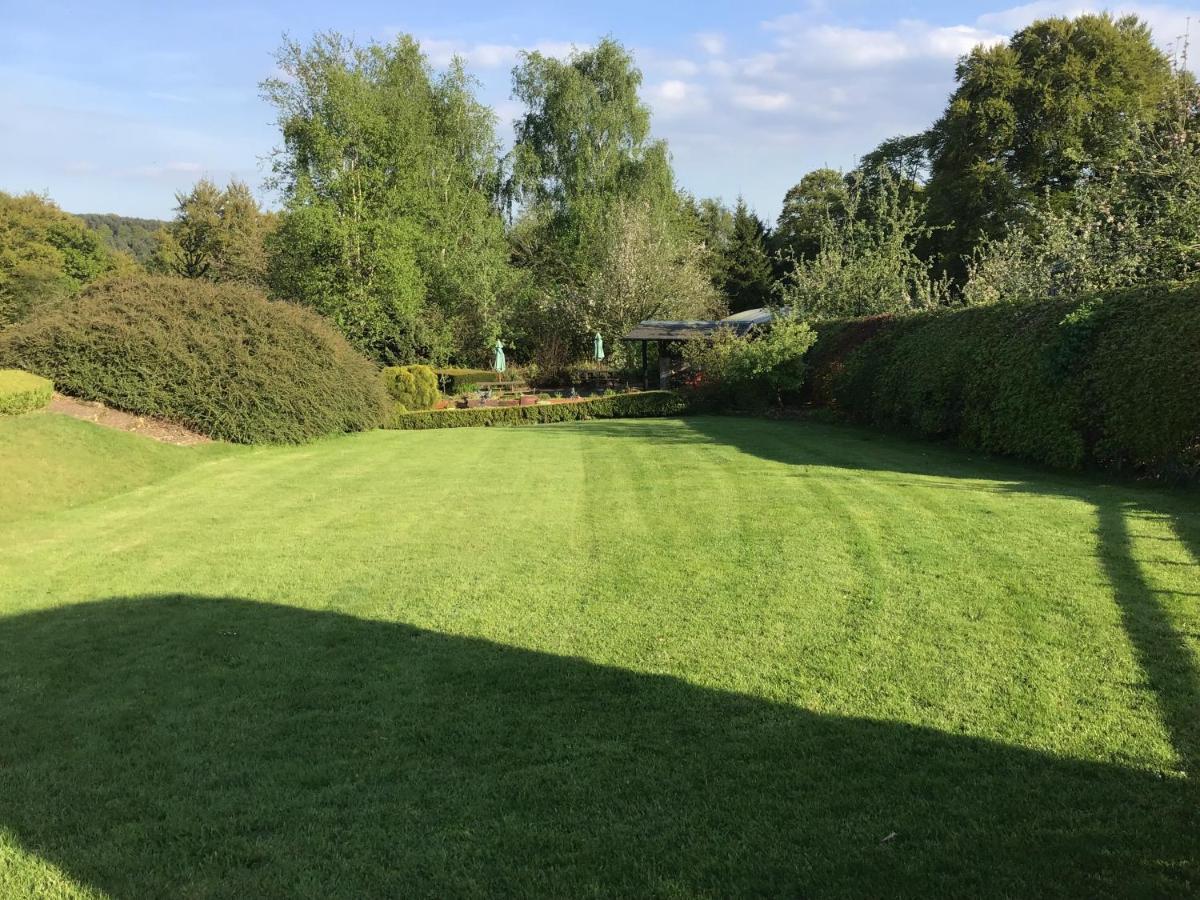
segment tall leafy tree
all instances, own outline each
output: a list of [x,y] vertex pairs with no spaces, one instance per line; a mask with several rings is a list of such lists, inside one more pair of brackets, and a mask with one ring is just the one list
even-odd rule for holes
[[282,226],[271,241],[270,281],[274,292],[309,304],[331,317],[354,342],[378,359],[391,362],[481,360],[498,332],[499,306],[513,283],[499,204],[500,168],[493,113],[475,99],[473,83],[458,59],[442,75],[434,74],[416,41],[404,35],[392,43],[361,46],[337,34],[324,34],[305,47],[288,41],[277,56],[283,76],[263,82],[263,94],[277,109],[284,145],[273,155],[273,183],[284,195]]
[[275,225],[275,216],[263,211],[246,184],[233,179],[224,190],[208,179],[202,179],[188,192],[177,193],[176,217],[156,235],[157,246],[150,264],[151,269],[185,277],[222,282],[238,281],[261,286],[267,281],[266,239]]
[[135,267],[131,258],[108,251],[100,237],[79,218],[64,212],[46,197],[30,193],[16,196],[0,192],[0,327],[24,320],[44,309],[70,298],[85,284],[112,270]]
[[[521,212],[513,232],[514,254],[529,276],[524,330],[545,355],[554,350],[548,364],[561,364],[590,347],[590,332],[598,329],[615,337],[643,316],[669,317],[701,313],[720,303],[707,279],[704,250],[689,203],[676,191],[666,145],[650,136],[650,112],[638,95],[642,77],[629,54],[617,41],[605,38],[592,50],[577,51],[564,60],[528,52],[514,71],[514,93],[527,109],[518,121],[509,196]],[[619,300],[603,288],[619,281],[626,286]],[[637,302],[628,302],[629,286],[637,284]]]
[[819,251],[811,258],[801,258],[780,283],[781,299],[803,318],[845,317],[929,309],[949,300],[947,281],[932,274],[930,263],[916,252],[929,233],[919,202],[904,190],[886,167],[876,173],[869,191],[863,173],[856,171],[849,176],[846,208],[842,215],[826,217],[821,226]]
[[785,268],[789,268],[793,260],[812,259],[820,249],[822,236],[827,221],[842,219],[848,213],[849,191],[844,173],[830,168],[820,168],[804,175],[800,182],[787,191],[772,237],[772,249]]
[[750,210],[743,198],[739,197],[733,213],[730,239],[722,257],[722,288],[731,311],[735,312],[767,306],[771,299],[773,277],[767,250],[767,232],[763,223],[754,212]]
[[928,135],[932,175],[928,186],[930,223],[947,228],[938,240],[944,268],[960,277],[965,260],[980,239],[1000,237],[1039,196],[1067,194],[1089,173],[1128,154],[1139,124],[1156,116],[1171,75],[1168,58],[1154,46],[1148,27],[1134,16],[1114,18],[1107,14],[1041,20],[1016,33],[1007,44],[976,48],[959,62],[956,73],[957,87],[944,113]]
[[1034,301],[1055,294],[1089,294],[1156,281],[1193,279],[1200,273],[1200,115],[1200,91],[1190,73],[1180,72],[1172,85],[1157,124],[1141,126],[1134,148],[1122,161],[1092,171],[1069,196],[1038,203],[1022,221],[1001,238],[983,241],[971,260],[962,298],[969,303]]

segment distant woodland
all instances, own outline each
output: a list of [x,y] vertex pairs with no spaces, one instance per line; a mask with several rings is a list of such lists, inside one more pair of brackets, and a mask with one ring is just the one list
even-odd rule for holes
[[156,247],[156,233],[167,226],[168,222],[161,220],[131,217],[114,214],[87,213],[78,215],[89,228],[100,236],[103,242],[110,250],[127,253],[142,265],[148,264],[154,254]]

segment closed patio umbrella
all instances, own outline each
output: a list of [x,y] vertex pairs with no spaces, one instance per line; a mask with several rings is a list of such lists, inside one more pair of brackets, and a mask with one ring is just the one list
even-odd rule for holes
[[605,358],[604,346],[601,334],[597,331],[594,335],[594,359],[599,362]]
[[506,369],[506,360],[503,345],[501,340],[497,339],[495,346],[494,369],[497,373],[503,373]]

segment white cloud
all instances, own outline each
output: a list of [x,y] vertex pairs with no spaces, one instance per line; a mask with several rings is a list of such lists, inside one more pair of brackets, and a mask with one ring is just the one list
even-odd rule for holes
[[154,179],[169,178],[180,175],[199,175],[205,171],[206,167],[201,163],[189,161],[169,161],[165,163],[140,166],[122,170],[119,175]]
[[912,60],[954,60],[979,44],[993,43],[1005,39],[1001,34],[971,25],[935,26],[919,21],[903,21],[887,29],[867,29],[826,24],[812,24],[808,17],[786,16],[766,23],[765,28],[778,35],[776,44],[796,54],[803,54],[809,67],[850,69],[875,68]]
[[739,106],[745,109],[761,112],[772,112],[782,110],[789,105],[790,98],[788,94],[783,92],[767,92],[752,90],[745,90],[733,95],[733,101]]
[[685,82],[678,80],[669,80],[659,85],[652,92],[656,94],[659,99],[668,102],[680,102],[686,99],[688,92],[688,86]]
[[709,102],[706,91],[699,85],[679,79],[669,79],[662,82],[649,85],[646,90],[646,96],[654,112],[656,121],[670,121],[684,119],[708,110]]
[[716,32],[703,32],[695,35],[695,39],[697,43],[704,52],[714,56],[722,55],[725,51],[726,47],[726,39],[724,35]]
[[562,58],[570,55],[574,50],[585,49],[590,45],[563,41],[543,40],[528,46],[519,46],[512,44],[488,43],[473,43],[433,38],[422,38],[419,44],[434,66],[440,68],[447,66],[456,55],[462,57],[470,68],[489,70],[512,67],[517,64],[523,51],[535,51],[547,56]]

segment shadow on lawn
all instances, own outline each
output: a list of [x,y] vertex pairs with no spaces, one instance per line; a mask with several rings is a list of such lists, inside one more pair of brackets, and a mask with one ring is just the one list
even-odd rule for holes
[[[757,418],[697,416],[685,419],[686,430],[676,423],[656,425],[662,442],[726,444],[761,458],[793,465],[907,473],[926,477],[950,479],[937,485],[944,488],[1063,496],[1089,503],[1095,509],[1098,556],[1121,612],[1122,622],[1139,662],[1158,701],[1159,710],[1182,765],[1193,781],[1200,775],[1200,671],[1186,642],[1172,625],[1164,599],[1149,583],[1134,553],[1129,521],[1138,517],[1156,517],[1168,521],[1191,561],[1170,563],[1195,568],[1200,585],[1200,492],[1104,483],[1092,477],[1057,472],[926,441],[907,440],[858,427],[801,422],[775,422]],[[613,436],[630,435],[628,427],[597,423],[586,426]],[[1175,599],[1195,603],[1195,594],[1182,594]],[[983,478],[996,483],[985,488],[976,482]]]
[[712,895],[1013,895],[1183,894],[1196,887],[1199,819],[1188,783],[1108,765],[1080,762],[907,725],[826,716],[680,682],[403,626],[236,599],[149,597],[105,601],[0,619],[0,824],[32,852],[112,896]]

